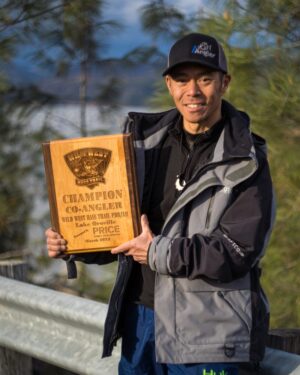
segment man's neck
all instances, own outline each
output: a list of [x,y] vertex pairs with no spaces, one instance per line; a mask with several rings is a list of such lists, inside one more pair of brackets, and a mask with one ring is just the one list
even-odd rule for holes
[[185,131],[189,133],[194,135],[203,133],[207,131],[212,127],[218,122],[220,121],[222,117],[221,108],[220,109],[213,117],[208,120],[210,121],[203,121],[196,123],[192,123],[183,118],[183,127]]

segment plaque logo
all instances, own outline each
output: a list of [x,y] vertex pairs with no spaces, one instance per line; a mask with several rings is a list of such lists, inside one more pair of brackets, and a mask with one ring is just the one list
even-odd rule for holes
[[79,186],[86,186],[91,189],[92,189],[100,183],[106,183],[104,175],[108,167],[111,157],[111,151],[106,149],[100,148],[84,148],[75,150],[64,155],[65,160],[69,168],[76,177],[75,183]]

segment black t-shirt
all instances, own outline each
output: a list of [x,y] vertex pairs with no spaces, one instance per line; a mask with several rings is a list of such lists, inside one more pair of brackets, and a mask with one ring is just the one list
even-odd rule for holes
[[[155,151],[151,150],[151,162],[147,159],[150,155],[145,155],[148,168],[146,171],[142,207],[142,213],[147,214],[151,230],[156,235],[160,234],[165,220],[171,208],[177,199],[181,192],[175,186],[176,179],[180,176],[181,180],[188,182],[191,178],[195,169],[207,163],[211,160],[215,146],[224,125],[223,119],[206,132],[195,135],[185,132],[182,126],[182,118],[168,132],[160,148]],[[153,309],[154,305],[154,290],[155,272],[151,270],[148,265],[144,265],[134,262],[132,271],[126,291],[126,299],[133,302],[142,304]]]

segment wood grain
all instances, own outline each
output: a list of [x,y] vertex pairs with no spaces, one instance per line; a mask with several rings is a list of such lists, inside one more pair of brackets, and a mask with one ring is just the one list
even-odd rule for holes
[[106,251],[136,236],[140,230],[140,216],[133,147],[132,135],[116,135],[102,136],[50,141],[42,145],[47,183],[52,226],[57,231],[68,241],[68,253]]

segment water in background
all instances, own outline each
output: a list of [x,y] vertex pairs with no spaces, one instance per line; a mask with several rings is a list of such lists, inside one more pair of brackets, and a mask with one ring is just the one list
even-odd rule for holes
[[[80,136],[80,108],[78,104],[58,104],[54,106],[46,106],[42,109],[35,112],[30,119],[30,128],[36,129],[42,126],[46,122],[53,129],[61,133],[64,137],[69,138]],[[88,134],[91,135],[95,135],[98,133],[114,134],[121,132],[121,127],[128,113],[132,111],[143,112],[147,112],[150,110],[144,107],[120,107],[114,110],[102,109],[102,112],[99,111],[99,107],[95,104],[87,104],[86,113],[86,119]]]

